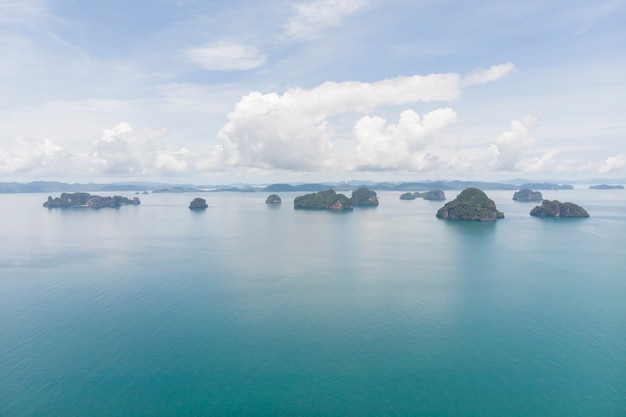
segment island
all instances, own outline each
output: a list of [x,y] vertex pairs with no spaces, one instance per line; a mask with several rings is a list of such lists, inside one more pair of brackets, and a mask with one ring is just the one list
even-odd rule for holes
[[624,189],[624,186],[622,185],[615,185],[601,184],[599,185],[593,185],[589,187],[590,189],[601,190],[609,190],[620,189]]
[[333,189],[327,190],[296,197],[294,200],[294,209],[319,210],[327,210],[340,211],[353,209],[354,204],[352,199],[347,197],[343,194],[338,194]]
[[279,195],[276,194],[272,194],[268,196],[265,202],[270,205],[278,205],[282,203],[282,201]]
[[107,207],[117,208],[123,205],[140,205],[140,200],[136,197],[130,199],[120,196],[109,196],[103,197],[83,192],[78,192],[74,193],[62,193],[59,197],[53,198],[49,196],[47,201],[43,203],[43,207],[52,208],[87,207],[97,209]]
[[447,203],[437,211],[436,217],[443,219],[491,222],[504,217],[503,213],[497,210],[494,201],[490,199],[484,192],[476,188],[467,188],[460,193],[455,199]]
[[538,191],[533,191],[529,189],[522,189],[518,191],[513,194],[513,200],[518,201],[529,202],[538,201],[542,201],[543,199],[542,193]]
[[371,207],[375,207],[379,205],[379,203],[376,192],[369,189],[370,188],[363,187],[353,191],[351,197],[354,206]]
[[208,206],[205,199],[201,198],[195,198],[190,202],[189,209],[192,210],[205,210]]
[[442,201],[446,199],[445,194],[442,190],[429,190],[431,191],[419,192],[409,192],[401,194],[400,197],[401,200],[413,200],[417,198],[421,198],[425,200]]
[[562,203],[556,200],[551,201],[544,199],[541,206],[537,206],[531,210],[530,215],[538,217],[565,217],[584,218],[589,217],[588,212],[581,207],[573,203],[568,202]]

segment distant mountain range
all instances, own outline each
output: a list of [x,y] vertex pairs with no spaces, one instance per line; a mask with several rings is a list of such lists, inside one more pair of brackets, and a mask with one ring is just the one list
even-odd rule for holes
[[91,183],[67,183],[51,181],[38,181],[25,183],[11,182],[0,182],[0,193],[44,193],[67,192],[148,192],[161,193],[214,192],[315,192],[330,189],[348,191],[363,187],[367,187],[377,191],[417,191],[440,190],[462,190],[469,187],[473,187],[485,190],[517,190],[521,189],[542,190],[562,190],[573,189],[572,185],[546,182],[540,183],[525,183],[517,184],[496,182],[447,180],[408,182],[385,182],[363,181],[336,182],[320,183],[300,183],[296,184],[280,183],[263,186],[241,184],[235,185],[208,185],[174,184],[151,182],[132,182],[101,184]]

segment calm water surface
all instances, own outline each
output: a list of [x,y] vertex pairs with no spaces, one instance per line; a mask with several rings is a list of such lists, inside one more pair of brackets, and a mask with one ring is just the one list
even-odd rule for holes
[[[487,192],[507,218],[491,224],[448,222],[434,218],[441,202],[399,200],[400,193],[379,192],[380,207],[343,213],[293,211],[293,193],[282,193],[282,207],[266,207],[264,193],[155,194],[140,196],[143,204],[115,209],[44,209],[47,194],[0,195],[0,416],[558,416],[626,416],[626,193],[622,190],[543,191],[544,198],[576,202],[590,211],[590,219],[537,219],[527,215],[534,204],[514,202],[510,191]],[[195,196],[205,197],[210,207],[204,212],[190,212],[186,207]],[[459,192],[447,191],[449,200]]]

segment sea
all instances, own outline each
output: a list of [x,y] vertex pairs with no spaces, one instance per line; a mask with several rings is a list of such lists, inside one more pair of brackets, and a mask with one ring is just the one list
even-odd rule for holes
[[[591,214],[587,219],[534,218],[528,214],[536,204],[512,201],[512,191],[486,191],[506,217],[491,223],[440,220],[435,215],[443,201],[399,200],[400,192],[378,192],[380,206],[343,212],[293,210],[293,198],[304,193],[280,193],[283,203],[277,207],[265,205],[266,193],[213,192],[139,195],[142,205],[108,209],[48,209],[41,206],[49,194],[0,194],[0,416],[378,416],[492,416],[611,417],[626,416],[626,192],[622,190],[591,190],[579,185],[575,190],[543,191],[544,198],[579,204]],[[189,211],[188,205],[194,197],[205,198],[209,206],[204,212]],[[447,190],[448,202],[461,191]]]

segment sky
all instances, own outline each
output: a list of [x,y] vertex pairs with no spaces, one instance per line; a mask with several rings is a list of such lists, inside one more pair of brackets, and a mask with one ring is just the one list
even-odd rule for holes
[[243,0],[0,0],[0,181],[164,181],[203,184],[362,180],[490,179],[527,178],[533,179],[626,178],[626,4],[620,0],[529,0],[522,2],[487,0],[269,0],[264,2]]

